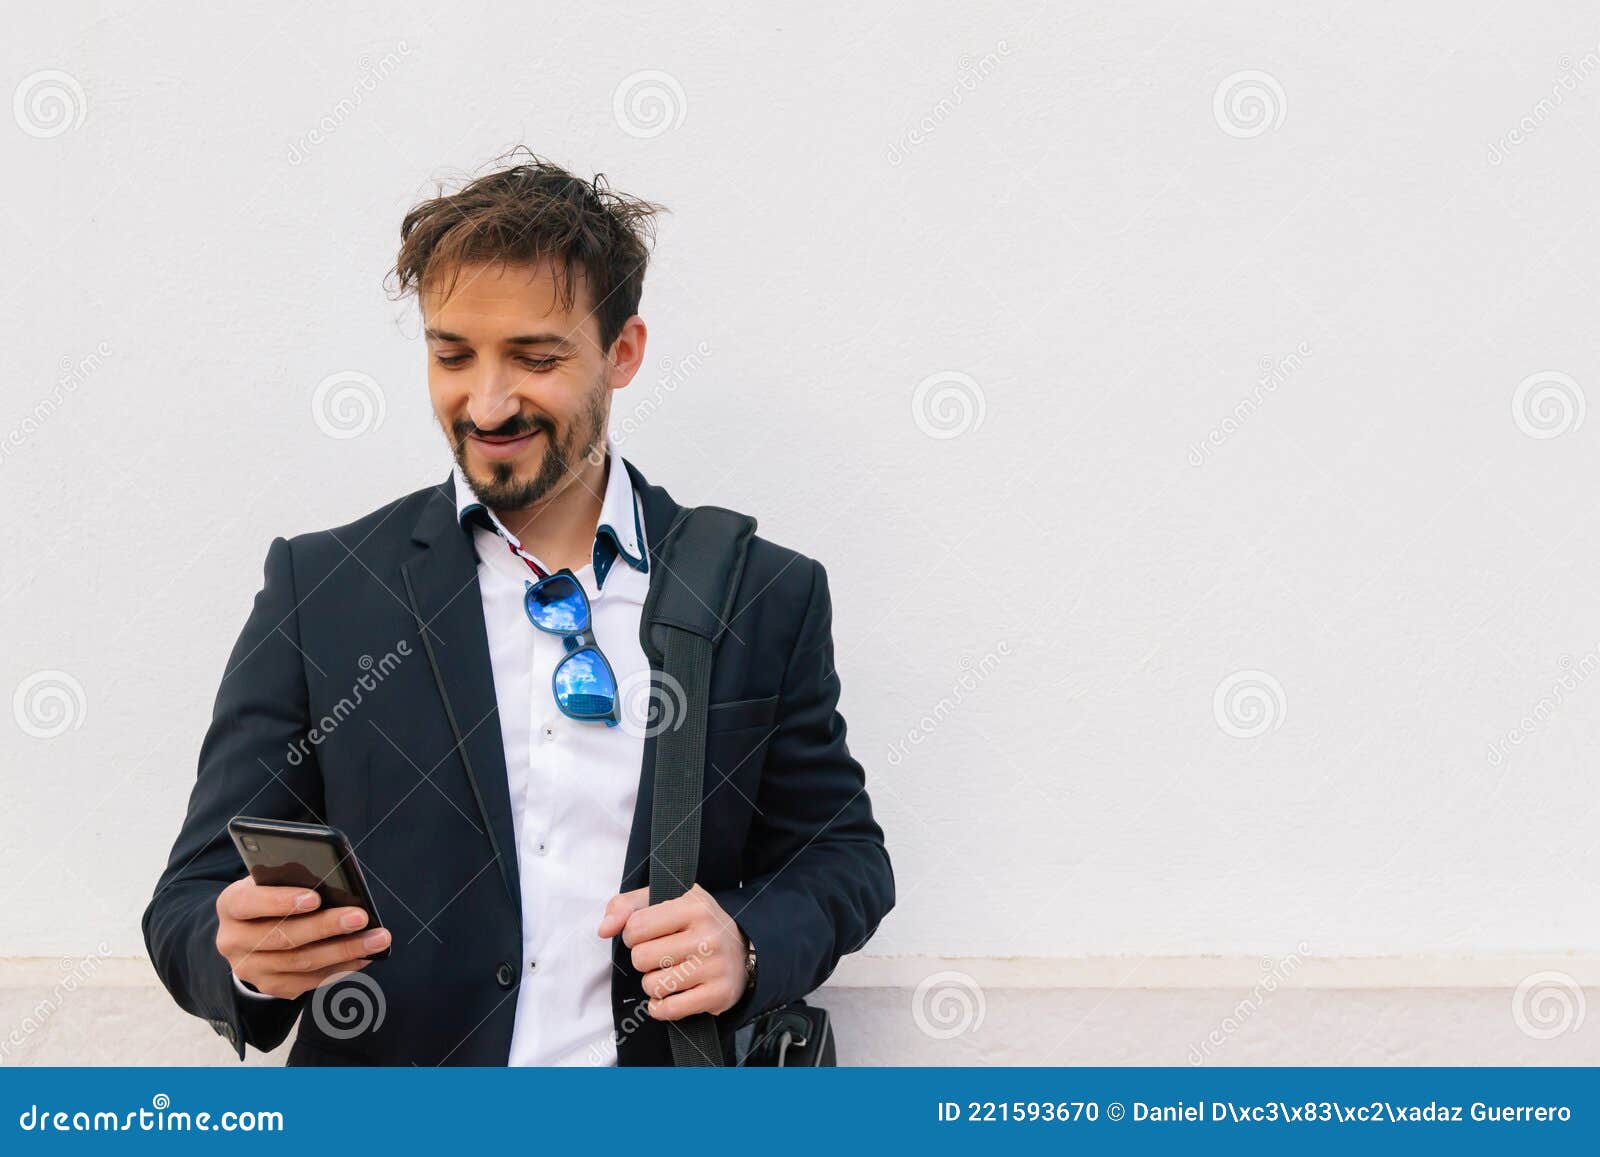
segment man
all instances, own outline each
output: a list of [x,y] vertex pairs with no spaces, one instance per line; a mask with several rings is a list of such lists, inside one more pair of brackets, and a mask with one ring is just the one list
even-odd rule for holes
[[[672,1064],[667,1022],[712,1013],[725,1055],[738,1025],[810,992],[871,935],[893,903],[893,872],[837,707],[827,576],[819,563],[754,537],[711,668],[698,872],[688,893],[649,904],[651,791],[661,714],[683,709],[647,657],[640,630],[647,597],[665,578],[659,548],[682,508],[618,455],[605,436],[613,391],[629,385],[645,358],[647,327],[637,313],[655,207],[533,158],[415,207],[404,219],[396,278],[422,309],[432,407],[456,460],[450,477],[340,528],[271,543],[261,589],[221,683],[186,818],[142,923],[155,969],[183,1009],[206,1018],[239,1051],[275,1048],[301,1018],[290,1064]],[[332,824],[350,837],[385,927],[370,931],[360,908],[321,909],[315,891],[253,884],[225,832],[234,814]],[[577,602],[574,579],[590,607],[586,637],[535,620],[531,586]]]

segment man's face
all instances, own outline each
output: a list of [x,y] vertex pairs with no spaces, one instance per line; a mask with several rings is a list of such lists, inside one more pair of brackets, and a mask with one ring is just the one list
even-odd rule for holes
[[429,357],[429,390],[435,413],[461,467],[481,500],[497,510],[521,510],[553,496],[602,459],[610,389],[627,384],[643,350],[643,324],[635,317],[611,352],[621,350],[625,364],[620,367],[599,346],[598,322],[591,314],[590,294],[579,277],[570,309],[562,307],[552,267],[502,264],[464,266],[452,287],[448,275],[420,295]]

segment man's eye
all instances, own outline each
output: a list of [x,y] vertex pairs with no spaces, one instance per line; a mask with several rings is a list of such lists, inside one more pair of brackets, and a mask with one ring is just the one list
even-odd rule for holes
[[467,359],[467,355],[436,355],[436,360],[440,365],[448,367],[454,367],[463,364]]
[[559,359],[552,358],[542,359],[525,358],[521,360],[526,367],[532,370],[541,371],[552,369],[559,364]]

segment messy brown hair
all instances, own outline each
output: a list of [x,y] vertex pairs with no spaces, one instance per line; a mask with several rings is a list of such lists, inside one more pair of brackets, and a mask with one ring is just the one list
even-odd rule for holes
[[440,194],[411,208],[402,222],[400,252],[391,276],[397,297],[441,286],[447,295],[466,266],[491,263],[531,264],[549,260],[554,267],[561,307],[574,309],[579,278],[588,291],[591,310],[598,322],[601,348],[608,351],[628,319],[637,313],[654,230],[654,217],[664,207],[614,191],[602,173],[587,181],[523,148],[499,158],[519,162],[478,177],[454,194]]

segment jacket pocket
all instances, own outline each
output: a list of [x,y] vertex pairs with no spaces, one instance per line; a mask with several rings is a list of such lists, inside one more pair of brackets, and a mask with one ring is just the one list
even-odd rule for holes
[[776,717],[779,696],[773,696],[709,704],[707,723],[707,733],[721,732],[756,727],[771,727]]

